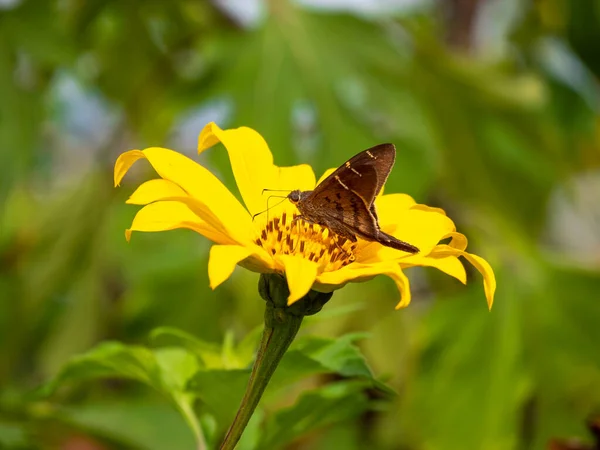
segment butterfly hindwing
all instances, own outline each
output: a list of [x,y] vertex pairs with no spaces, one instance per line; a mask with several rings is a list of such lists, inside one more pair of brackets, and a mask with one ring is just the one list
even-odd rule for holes
[[374,238],[378,233],[379,229],[376,221],[370,212],[362,198],[350,191],[333,200],[330,192],[322,191],[312,195],[309,203],[304,204],[304,214],[310,219],[327,226],[335,233],[355,241],[355,236]]
[[344,224],[348,225],[352,232],[361,237],[373,238],[377,236],[379,229],[377,222],[370,212],[363,199],[357,195],[351,194],[348,198],[349,207],[344,210],[343,219]]

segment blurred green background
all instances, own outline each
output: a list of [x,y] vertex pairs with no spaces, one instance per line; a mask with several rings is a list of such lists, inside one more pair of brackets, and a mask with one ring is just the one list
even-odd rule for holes
[[[79,381],[44,398],[34,390],[57,374],[68,359],[106,340],[149,346],[151,330],[164,326],[178,328],[218,348],[229,348],[261,324],[264,305],[256,290],[257,275],[240,269],[213,293],[207,283],[208,240],[186,230],[135,235],[128,245],[123,235],[138,208],[123,203],[139,182],[154,176],[147,164],[139,163],[118,190],[112,187],[112,166],[117,155],[127,149],[160,146],[175,149],[208,166],[235,190],[226,152],[218,148],[195,157],[196,137],[205,124],[213,120],[223,127],[251,126],[265,137],[279,165],[310,163],[318,173],[379,142],[394,142],[399,152],[386,191],[408,192],[419,202],[444,208],[470,240],[470,250],[488,259],[497,272],[498,288],[493,310],[487,313],[480,275],[470,269],[468,287],[433,270],[409,269],[414,299],[409,309],[394,311],[397,293],[391,281],[383,278],[339,290],[321,314],[306,322],[301,333],[331,339],[353,331],[369,334],[356,342],[374,373],[399,393],[394,399],[357,408],[341,403],[330,407],[338,416],[315,423],[273,449],[544,449],[551,438],[577,436],[586,442],[585,420],[600,404],[600,0],[587,0],[189,1],[64,0],[60,1],[1,0],[0,13],[0,448],[90,450],[113,449],[194,449],[194,437],[171,402],[153,388],[120,379]],[[307,390],[335,385],[335,377],[320,374],[275,394],[265,403],[264,422]]]

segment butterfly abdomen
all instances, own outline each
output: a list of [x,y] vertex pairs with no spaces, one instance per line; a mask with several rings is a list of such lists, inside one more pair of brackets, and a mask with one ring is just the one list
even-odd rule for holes
[[407,252],[413,254],[419,253],[419,249],[416,247],[406,242],[400,240],[380,230],[379,231],[379,239],[375,239],[383,245],[399,250]]

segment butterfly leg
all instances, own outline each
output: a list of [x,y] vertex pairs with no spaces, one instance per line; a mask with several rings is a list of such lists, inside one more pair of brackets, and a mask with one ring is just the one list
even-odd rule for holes
[[[343,249],[343,245],[344,244],[340,245],[340,239],[346,239],[336,234],[334,234],[334,238],[332,240],[333,242],[339,250],[342,253],[346,251]],[[345,241],[344,242],[345,244]]]
[[323,227],[328,229],[332,241],[339,250],[344,253],[347,251],[343,247],[346,241],[357,242],[357,237],[346,229],[346,227],[338,225],[335,221],[331,221],[326,225],[320,225]]
[[321,225],[301,215],[296,215],[292,220],[292,227],[293,225],[293,224],[299,221],[302,221],[307,223],[321,226]]
[[[297,222],[301,220],[307,223],[317,225],[323,228],[328,228],[331,239],[334,244],[339,250],[342,253],[346,253],[343,247],[344,244],[347,240],[351,242],[357,242],[357,237],[353,234],[348,232],[345,227],[340,226],[336,226],[334,222],[327,225],[320,224],[305,217],[301,215],[297,215],[292,221],[292,227],[295,222]],[[298,229],[298,234],[300,231]],[[340,242],[343,240],[342,244]],[[293,251],[295,251],[295,247]]]
[[[302,221],[310,224],[314,224],[318,225],[317,223],[301,215],[296,215],[292,220],[290,226],[291,229],[297,222],[298,226],[297,230],[297,234],[299,237],[302,233],[301,234],[301,230],[302,224],[301,226],[300,221]],[[295,252],[298,244],[300,241],[300,239],[298,239],[295,244],[293,250],[292,248],[292,252]]]
[[[306,223],[319,226],[323,228],[328,228],[332,237],[332,240],[339,249],[343,251],[342,247],[340,246],[338,241],[340,237],[340,235],[334,232],[331,228],[324,225],[320,224],[301,215],[296,215],[298,216],[294,217],[291,224],[293,226],[295,222],[299,222],[302,221]],[[300,234],[300,225],[298,225],[298,234]],[[295,247],[294,250],[295,252]]]
[[[357,238],[356,236],[346,232],[342,229],[343,230],[338,231],[334,229],[331,229],[334,237],[333,241],[337,247],[342,253],[347,251],[343,249],[343,245],[348,241],[353,242],[357,242]],[[342,242],[340,245],[340,241]]]
[[297,221],[301,220],[309,224],[317,225],[322,228],[326,228],[330,231],[330,235],[334,235],[336,239],[345,238],[353,242],[357,242],[356,236],[352,234],[346,232],[344,228],[335,226],[333,223],[326,225],[316,222],[305,217],[300,215],[298,215],[292,220],[292,224]]

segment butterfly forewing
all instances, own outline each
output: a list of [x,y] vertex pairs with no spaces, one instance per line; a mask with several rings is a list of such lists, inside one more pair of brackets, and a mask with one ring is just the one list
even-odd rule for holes
[[313,192],[315,198],[324,192],[330,191],[332,188],[348,190],[362,198],[366,205],[370,207],[386,181],[394,163],[395,157],[395,147],[391,144],[380,144],[356,155],[341,166],[318,185]]

